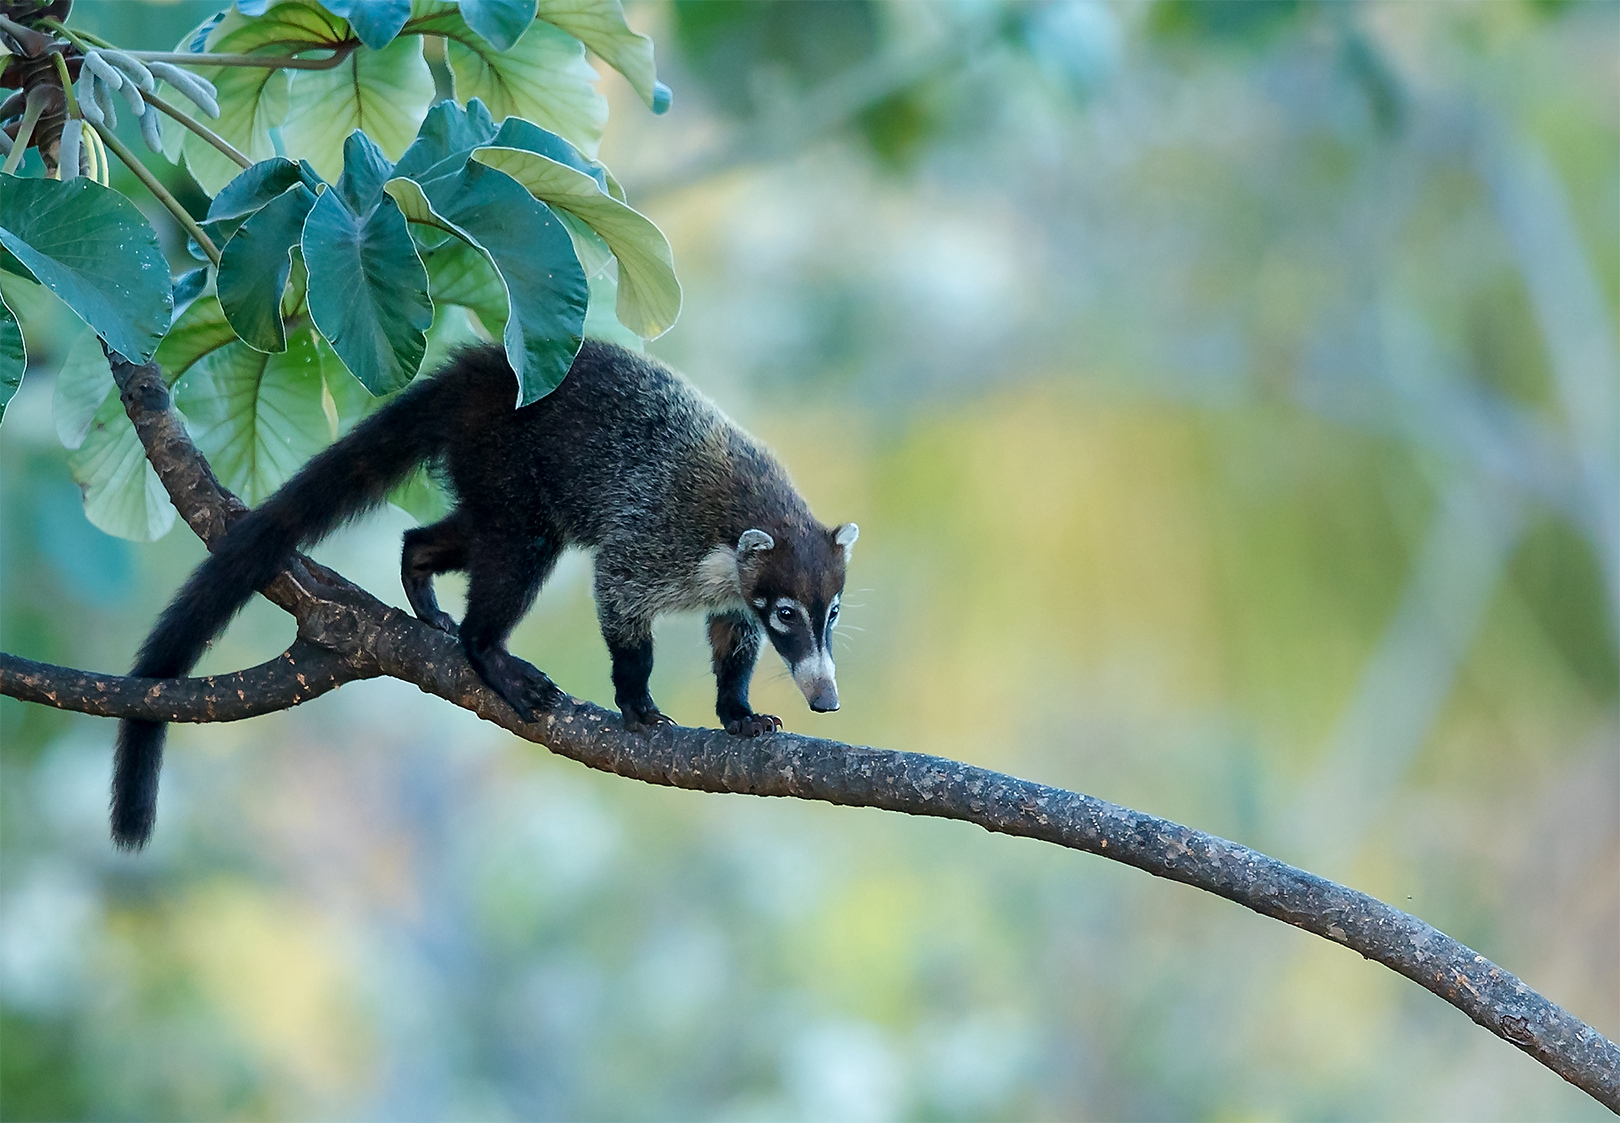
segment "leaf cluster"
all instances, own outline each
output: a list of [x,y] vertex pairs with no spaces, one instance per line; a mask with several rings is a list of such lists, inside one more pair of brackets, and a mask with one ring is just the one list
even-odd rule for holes
[[[461,342],[498,338],[515,372],[514,407],[537,401],[561,382],[587,332],[635,346],[672,326],[682,300],[667,239],[628,203],[614,176],[594,158],[608,111],[586,49],[620,72],[654,112],[668,108],[669,90],[656,80],[651,40],[628,29],[619,0],[242,0],[189,31],[173,52],[126,51],[68,23],[65,3],[0,20],[0,48],[29,63],[3,72],[60,108],[67,134],[85,139],[77,152],[34,129],[42,176],[13,159],[0,177],[0,266],[8,292],[29,283],[47,287],[90,327],[69,352],[53,395],[57,425],[92,523],[113,534],[144,540],[166,533],[175,515],[120,408],[105,353],[160,362],[197,441],[226,485],[256,503],[322,446]],[[188,214],[99,117],[109,98],[109,59],[132,76],[123,91],[150,145],[186,168],[211,199],[204,216]],[[195,263],[176,271],[139,208],[94,171],[102,149],[122,158],[186,229]],[[23,324],[0,303],[0,411],[18,387],[26,365]],[[96,98],[74,99],[73,76],[102,75]],[[420,480],[410,489],[420,514],[443,504]],[[437,82],[429,58],[443,61]]]

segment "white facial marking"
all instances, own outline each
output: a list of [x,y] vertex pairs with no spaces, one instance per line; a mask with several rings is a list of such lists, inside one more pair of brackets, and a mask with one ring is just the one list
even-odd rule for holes
[[809,621],[808,614],[803,605],[795,599],[787,597],[782,597],[777,600],[769,617],[768,623],[771,628],[779,633],[786,634],[792,629],[792,623],[781,618],[781,610],[789,607],[808,627]]
[[764,608],[768,602],[766,598],[761,597],[759,598],[755,598],[752,602],[755,608]]
[[813,653],[792,666],[791,675],[808,702],[830,691],[834,699],[833,705],[836,709],[836,672],[831,654],[819,645]]

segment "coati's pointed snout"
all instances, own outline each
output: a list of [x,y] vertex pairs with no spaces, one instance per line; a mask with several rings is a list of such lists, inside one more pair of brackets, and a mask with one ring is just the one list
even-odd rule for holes
[[835,689],[830,689],[809,699],[809,707],[813,712],[822,713],[837,711],[840,707],[837,694]]

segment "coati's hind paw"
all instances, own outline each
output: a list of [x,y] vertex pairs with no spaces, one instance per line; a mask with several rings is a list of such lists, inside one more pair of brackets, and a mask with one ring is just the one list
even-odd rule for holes
[[629,733],[649,733],[660,727],[677,725],[675,720],[664,714],[653,705],[644,708],[624,707],[621,711],[624,727]]
[[725,729],[730,734],[745,738],[752,738],[779,731],[782,727],[782,720],[774,715],[759,713],[752,713],[744,717],[726,722]]

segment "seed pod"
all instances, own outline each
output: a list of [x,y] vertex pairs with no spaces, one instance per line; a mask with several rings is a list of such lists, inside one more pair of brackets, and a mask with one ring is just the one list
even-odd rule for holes
[[117,115],[113,90],[96,75],[92,87],[92,96],[104,119],[96,124],[104,124],[108,128],[117,128]]
[[133,115],[139,118],[146,113],[147,105],[139,89],[133,80],[128,80],[118,90],[130,108]]
[[217,89],[206,79],[169,63],[153,62],[150,67],[153,74],[167,82],[194,103],[212,118],[218,118],[220,114],[217,98]]
[[148,146],[153,152],[161,153],[163,149],[160,121],[158,112],[149,107],[141,118],[141,130],[143,138]]
[[58,178],[64,182],[79,177],[83,121],[71,118],[63,127],[58,148]]
[[81,111],[85,118],[97,125],[105,123],[105,118],[96,100],[96,83],[92,72],[87,67],[81,74],[76,95]]
[[110,63],[139,88],[149,92],[155,89],[155,82],[153,74],[140,60],[121,50],[103,48],[100,53],[105,60]]
[[83,57],[85,63],[98,79],[112,89],[117,90],[124,84],[122,75],[118,69],[114,67],[95,50],[86,51]]

